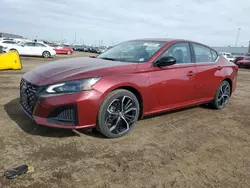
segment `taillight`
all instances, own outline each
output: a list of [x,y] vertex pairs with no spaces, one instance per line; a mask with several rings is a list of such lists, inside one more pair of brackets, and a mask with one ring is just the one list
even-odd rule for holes
[[236,70],[236,74],[238,74],[239,67],[237,65],[235,66]]

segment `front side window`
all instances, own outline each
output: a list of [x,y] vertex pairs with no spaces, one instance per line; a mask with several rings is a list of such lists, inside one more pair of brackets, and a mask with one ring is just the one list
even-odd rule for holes
[[128,41],[117,45],[110,49],[97,56],[96,58],[111,60],[115,61],[134,62],[138,63],[139,62],[145,62],[149,60],[156,52],[164,46],[167,42],[147,41]]
[[210,48],[208,48],[204,46],[196,44],[193,44],[194,52],[195,52],[196,62],[213,62],[212,54],[211,53]]
[[179,64],[191,63],[191,61],[190,48],[188,43],[178,43],[174,44],[167,49],[162,55],[162,57],[172,56],[173,57],[176,59],[176,63]]
[[218,56],[217,52],[216,52],[213,50],[211,50],[212,60],[215,61],[216,60]]
[[2,43],[11,44],[17,44],[13,41],[5,41]]

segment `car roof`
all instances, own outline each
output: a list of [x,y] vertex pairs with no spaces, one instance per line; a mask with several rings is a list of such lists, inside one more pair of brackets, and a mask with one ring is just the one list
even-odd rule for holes
[[171,42],[184,41],[198,43],[198,42],[188,40],[184,39],[170,38],[143,38],[139,39],[135,39],[130,41],[148,41],[163,42]]

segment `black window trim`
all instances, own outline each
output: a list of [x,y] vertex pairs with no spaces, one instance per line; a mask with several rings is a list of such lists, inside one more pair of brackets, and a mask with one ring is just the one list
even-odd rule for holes
[[165,50],[156,58],[152,64],[154,67],[155,65],[155,64],[158,60],[159,59],[160,59],[167,50],[174,45],[180,43],[187,43],[189,47],[190,57],[190,63],[176,64],[174,64],[179,66],[182,65],[182,66],[187,65],[191,65],[195,63],[194,61],[194,57],[191,56],[193,56],[191,48],[190,42],[186,41],[177,41],[179,42],[175,42],[172,44]]
[[[211,63],[209,64],[213,63],[217,63],[218,60],[220,56],[218,52],[212,48],[206,45],[194,42],[190,42],[190,43],[192,47],[194,62],[197,64],[202,64]],[[198,62],[196,61],[196,57],[194,49],[194,44],[205,47],[206,48],[210,49],[210,53],[212,58],[212,54],[211,51],[214,51],[216,53],[217,57],[214,61],[210,62]]]

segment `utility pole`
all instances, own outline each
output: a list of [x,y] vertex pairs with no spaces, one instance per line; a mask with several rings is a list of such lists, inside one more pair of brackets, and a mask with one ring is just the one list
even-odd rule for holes
[[238,28],[238,31],[236,41],[235,47],[237,47],[238,41],[239,36],[241,28]]
[[249,40],[248,52],[249,54],[250,52],[250,42]]
[[75,33],[75,44],[76,42],[76,31]]

